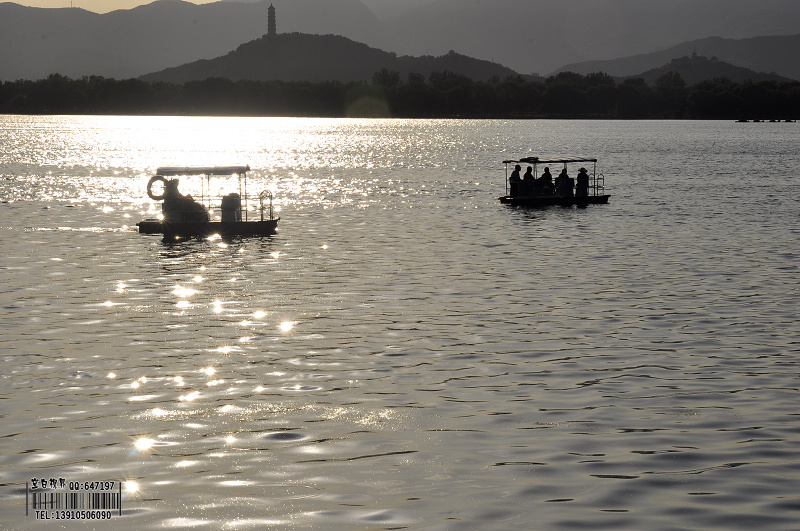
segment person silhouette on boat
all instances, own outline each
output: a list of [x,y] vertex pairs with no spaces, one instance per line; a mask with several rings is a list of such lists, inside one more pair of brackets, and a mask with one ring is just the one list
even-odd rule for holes
[[535,182],[535,178],[532,172],[533,168],[530,166],[528,166],[524,175],[522,179],[522,195],[530,195],[534,193]]
[[543,195],[552,195],[554,191],[554,188],[552,176],[550,172],[549,167],[545,167],[543,172],[541,176],[537,180],[537,193]]
[[169,179],[164,181],[164,193],[162,209],[165,222],[209,222],[209,213],[202,204],[194,200],[191,195],[182,195],[178,189],[179,179]]
[[565,175],[566,175],[566,168],[564,168],[558,176],[554,179],[554,183],[557,189],[560,188],[561,185]]
[[529,166],[528,166],[524,175],[523,176],[523,181],[530,182],[534,179],[532,172],[533,167]]
[[584,197],[588,196],[589,184],[589,178],[586,168],[580,168],[576,178],[576,184],[575,193],[576,197]]
[[509,179],[510,187],[510,195],[513,197],[519,195],[520,191],[521,178],[520,175],[521,166],[517,164]]
[[558,194],[563,197],[572,197],[573,195],[574,180],[567,174],[567,170],[565,166],[562,170],[558,177],[556,177],[555,182],[556,189]]

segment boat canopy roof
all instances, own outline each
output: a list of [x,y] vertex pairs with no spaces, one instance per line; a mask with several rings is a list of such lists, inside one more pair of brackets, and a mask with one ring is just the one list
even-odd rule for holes
[[185,176],[192,175],[242,175],[250,170],[249,164],[245,166],[226,166],[204,167],[162,167],[158,168],[156,174],[160,176],[176,176],[181,175]]
[[561,157],[543,158],[530,156],[532,157],[524,157],[517,160],[504,160],[503,164],[514,163],[544,164],[573,163],[590,162],[597,163],[597,158],[575,157]]

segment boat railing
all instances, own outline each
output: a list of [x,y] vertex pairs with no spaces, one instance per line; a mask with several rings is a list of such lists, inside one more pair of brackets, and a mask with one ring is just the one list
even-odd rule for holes
[[268,199],[269,220],[274,220],[273,197],[273,193],[269,190],[263,190],[259,195],[259,209],[261,217],[261,221],[264,221],[264,213],[266,208],[264,204],[265,197]]
[[[537,157],[525,157],[520,159],[504,160],[506,177],[506,196],[512,195],[519,196],[560,196],[565,193],[570,193],[559,189],[557,177],[552,177],[548,184],[543,185],[538,182],[540,175],[539,169],[543,167],[563,165],[564,170],[570,165],[574,166],[580,164],[591,163],[591,167],[586,171],[588,178],[588,185],[585,189],[585,194],[592,196],[605,196],[605,178],[603,174],[597,172],[597,160],[592,158],[576,158],[572,157],[551,159],[544,160]],[[517,163],[530,165],[534,181],[533,185],[530,181],[524,180],[517,183],[513,191],[509,176],[509,166]],[[572,193],[580,193],[575,185],[577,180],[573,175],[573,189]]]
[[[588,174],[588,186],[586,193],[591,196],[605,195],[605,179],[603,174],[593,172]],[[560,196],[563,192],[556,186],[552,187],[549,192],[540,188],[537,193],[537,185],[526,182],[520,182],[518,185],[518,191],[517,195],[553,195]],[[508,195],[510,190],[508,179],[506,179],[506,195]],[[578,191],[573,182],[573,190],[571,194]]]
[[209,195],[205,197],[205,203],[210,215],[214,217],[215,213],[222,221],[247,221],[249,206],[248,196],[245,194],[231,193],[224,195]]
[[[249,216],[256,207],[256,197],[234,193],[224,195],[214,195],[204,194],[197,203],[199,209],[200,205],[206,210],[202,212],[197,209],[176,210],[174,207],[167,213],[162,202],[162,217],[168,217],[171,222],[206,222],[216,219],[224,221],[248,221]],[[274,219],[273,193],[266,189],[257,195],[258,204],[257,209],[259,211],[261,221]],[[267,211],[269,217],[264,216]]]
[[[258,204],[257,209],[260,215],[260,221],[275,220],[275,214],[273,202],[273,193],[269,190],[264,190],[257,195]],[[249,213],[251,213],[251,205],[255,207],[256,197],[247,194],[240,195],[236,194],[236,201],[240,202],[239,207],[233,209],[238,210],[237,221],[248,221]],[[226,221],[224,212],[231,210],[230,206],[226,206],[226,200],[231,194],[224,196],[212,196],[207,198],[207,207],[211,215],[216,211]],[[268,211],[268,218],[264,215]]]
[[589,194],[595,196],[600,195],[604,195],[604,175],[601,173],[593,173],[590,177],[590,187],[591,193]]

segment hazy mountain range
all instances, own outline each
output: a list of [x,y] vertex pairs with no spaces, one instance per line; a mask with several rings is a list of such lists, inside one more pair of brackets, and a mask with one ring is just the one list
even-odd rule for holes
[[50,9],[28,8],[9,2],[0,3],[0,80],[39,79],[55,72],[72,77],[95,75],[118,78],[136,77],[197,61],[218,58],[266,34],[268,5],[276,7],[278,32],[344,36],[353,41],[402,56],[443,56],[453,49],[459,54],[508,67],[519,73],[547,75],[569,64],[573,71],[605,71],[616,76],[634,75],[664,65],[674,58],[696,53],[756,71],[772,72],[800,80],[800,3],[796,0],[546,0],[284,0],[228,1],[197,5],[177,0],[162,0],[138,8],[98,14],[75,8]]
[[439,57],[427,56],[419,57],[403,56],[373,48],[341,36],[294,33],[283,33],[271,37],[265,36],[246,43],[226,55],[207,60],[201,60],[142,76],[145,81],[161,81],[179,83],[216,77],[226,78],[235,81],[243,80],[266,81],[275,80],[320,82],[333,80],[343,82],[370,80],[376,72],[384,69],[399,73],[403,80],[411,73],[423,74],[426,78],[432,73],[447,71],[461,74],[474,80],[484,81],[495,76],[502,79],[516,74],[513,70],[498,64],[468,57],[452,52]]
[[583,62],[565,65],[556,71],[569,71],[585,74],[601,71],[616,77],[639,75],[657,65],[665,65],[677,58],[688,57],[694,54],[707,57],[711,57],[757,72],[775,73],[800,81],[800,63],[795,52],[800,51],[800,34],[790,36],[755,37],[744,39],[725,39],[718,37],[711,37],[687,42],[655,52],[608,60]]
[[[497,61],[522,73],[548,74],[566,64],[595,60],[611,59],[655,52],[685,42],[714,36],[732,39],[765,36],[800,34],[800,3],[796,0],[433,0],[392,19],[389,24],[401,30],[393,51],[406,54],[437,54],[443,45],[469,56]],[[793,54],[796,62],[800,49]]]
[[[264,36],[244,44],[225,55],[207,60],[199,60],[142,76],[145,81],[160,81],[181,84],[190,81],[201,81],[211,77],[238,80],[268,81],[272,80],[321,82],[326,81],[371,81],[375,73],[383,69],[400,74],[398,79],[405,80],[410,73],[421,74],[426,78],[433,72],[451,72],[479,81],[486,81],[492,78],[502,79],[519,74],[497,63],[467,57],[452,51],[442,56],[398,56],[340,36],[285,33],[272,36]],[[636,74],[652,85],[662,75],[668,72],[676,72],[690,85],[703,80],[723,77],[735,82],[774,80],[779,81],[791,81],[775,74],[760,73],[713,58],[702,57],[693,52],[688,56],[674,59],[659,67]],[[525,77],[535,81],[544,81],[531,75]],[[619,81],[629,76],[624,75],[615,76]]]

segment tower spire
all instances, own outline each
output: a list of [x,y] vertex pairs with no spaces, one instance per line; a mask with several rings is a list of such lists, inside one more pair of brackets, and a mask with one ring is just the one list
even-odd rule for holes
[[267,35],[271,37],[276,35],[276,19],[275,8],[271,3],[268,9],[268,30]]

